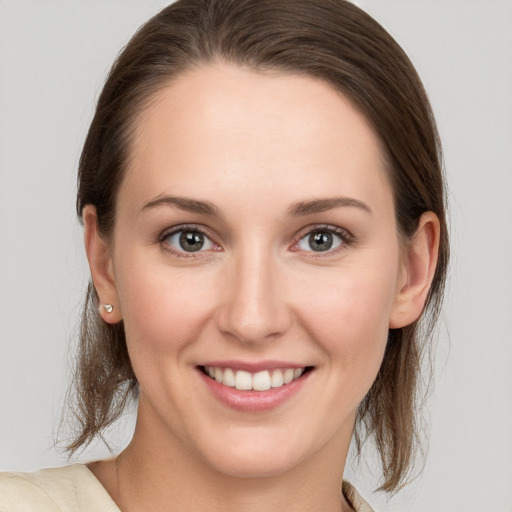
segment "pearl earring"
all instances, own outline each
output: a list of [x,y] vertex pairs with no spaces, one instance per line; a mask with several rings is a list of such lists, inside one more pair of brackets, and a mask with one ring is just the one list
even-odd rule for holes
[[108,313],[111,313],[113,310],[114,306],[110,304],[107,304],[103,305],[104,310]]

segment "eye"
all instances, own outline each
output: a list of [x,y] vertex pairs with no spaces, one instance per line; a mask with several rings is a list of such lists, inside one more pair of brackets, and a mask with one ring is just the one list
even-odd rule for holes
[[163,242],[169,246],[174,252],[181,253],[191,253],[214,249],[216,246],[204,233],[196,229],[189,229],[183,228],[168,234],[163,237]]
[[323,228],[321,229],[316,229],[310,232],[299,240],[298,245],[299,249],[306,251],[323,252],[330,251],[339,247],[347,240],[342,233],[337,233],[333,228]]

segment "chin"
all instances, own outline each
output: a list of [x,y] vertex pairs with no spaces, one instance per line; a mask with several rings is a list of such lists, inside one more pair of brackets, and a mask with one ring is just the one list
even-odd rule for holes
[[210,466],[216,471],[227,476],[238,478],[256,478],[275,477],[286,473],[294,468],[299,462],[294,456],[292,459],[291,454],[284,454],[278,457],[275,453],[271,455],[266,451],[261,453],[240,453],[224,454],[223,460],[217,460]]
[[291,439],[289,434],[283,437],[275,433],[272,437],[268,431],[266,435],[251,433],[248,440],[247,431],[243,437],[234,433],[222,442],[213,442],[208,447],[204,446],[202,452],[203,459],[213,470],[228,476],[242,478],[252,478],[273,477],[282,475],[292,470],[311,457],[310,452],[315,452],[318,448],[311,445],[310,450],[306,449],[307,444],[297,439]]

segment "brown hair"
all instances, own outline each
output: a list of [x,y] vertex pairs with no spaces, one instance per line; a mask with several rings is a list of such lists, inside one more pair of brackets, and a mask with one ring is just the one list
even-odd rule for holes
[[[220,60],[257,69],[281,70],[315,77],[327,82],[349,98],[368,118],[382,141],[393,186],[397,221],[401,237],[406,240],[415,233],[421,213],[433,211],[442,225],[438,264],[421,320],[401,329],[390,330],[383,362],[375,382],[359,408],[355,436],[358,453],[364,440],[373,436],[381,458],[383,474],[382,490],[395,492],[409,476],[418,439],[417,409],[419,402],[420,365],[424,348],[428,347],[441,305],[449,251],[445,212],[445,195],[439,138],[429,103],[421,82],[407,56],[390,35],[371,17],[345,0],[180,0],[163,10],[141,27],[118,57],[111,70],[99,99],[79,163],[77,209],[80,218],[84,206],[92,203],[96,208],[100,233],[108,238],[113,229],[116,207],[116,197],[127,163],[135,119],[155,93],[173,78],[188,68]],[[128,399],[137,395],[138,386],[127,352],[123,324],[109,325],[100,319],[95,288],[90,283],[83,313],[75,381],[76,401],[75,414],[79,421],[79,431],[68,449],[71,453],[88,443],[121,415]]]

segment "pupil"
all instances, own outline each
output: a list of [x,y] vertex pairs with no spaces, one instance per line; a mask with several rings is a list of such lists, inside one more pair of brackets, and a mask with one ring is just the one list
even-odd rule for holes
[[332,247],[333,243],[333,238],[331,233],[325,232],[318,232],[310,235],[310,242],[311,248],[315,251],[319,252],[328,250]]
[[204,238],[202,234],[195,232],[183,232],[180,237],[180,244],[183,249],[188,252],[194,252],[199,250],[203,247],[204,243]]

